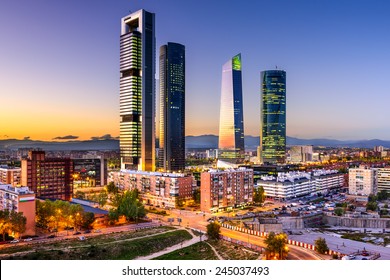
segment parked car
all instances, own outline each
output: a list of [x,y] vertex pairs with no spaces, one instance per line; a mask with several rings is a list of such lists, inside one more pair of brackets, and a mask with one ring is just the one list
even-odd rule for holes
[[22,241],[32,241],[32,238],[27,238]]
[[87,230],[83,232],[85,233],[88,234],[86,233],[91,233],[91,230]]
[[100,233],[102,231],[100,229],[96,229],[95,231],[94,229],[94,233]]
[[76,232],[72,235],[77,235],[81,234],[81,232],[77,232],[79,231]]
[[55,235],[51,234],[53,235],[49,235],[47,238],[51,239],[49,238],[55,238]]
[[13,239],[15,240],[10,241],[10,243],[17,243],[21,240],[17,239]]

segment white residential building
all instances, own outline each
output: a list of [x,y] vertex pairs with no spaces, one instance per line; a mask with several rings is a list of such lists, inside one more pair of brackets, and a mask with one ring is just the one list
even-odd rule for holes
[[311,173],[305,172],[292,172],[284,173],[280,172],[277,176],[262,176],[260,180],[257,181],[256,187],[263,186],[266,196],[278,200],[287,200],[308,195],[314,195],[320,193],[326,193],[333,189],[339,188],[344,185],[344,175],[335,170],[316,170]]
[[356,195],[362,195],[367,196],[371,194],[377,194],[377,172],[375,169],[371,169],[367,167],[361,167],[357,168],[349,168],[349,194]]
[[390,168],[379,168],[377,171],[377,188],[378,192],[382,190],[387,190],[385,191],[390,192]]

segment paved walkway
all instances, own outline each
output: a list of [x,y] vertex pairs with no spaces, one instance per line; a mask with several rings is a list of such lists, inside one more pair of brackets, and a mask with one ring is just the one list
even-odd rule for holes
[[[185,229],[192,235],[193,238],[180,243],[170,247],[166,248],[163,250],[147,256],[141,256],[137,258],[133,259],[136,260],[149,260],[160,256],[174,251],[182,248],[190,246],[200,241],[200,239],[199,237],[194,235],[191,230],[189,230]],[[202,240],[206,240],[206,236],[202,235]]]

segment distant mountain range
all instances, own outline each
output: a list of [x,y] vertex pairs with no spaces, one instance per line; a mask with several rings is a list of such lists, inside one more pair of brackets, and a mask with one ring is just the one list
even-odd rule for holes
[[[287,145],[291,146],[298,145],[311,145],[315,146],[336,147],[345,147],[368,148],[372,148],[375,146],[383,146],[386,148],[390,147],[390,141],[386,141],[377,139],[367,140],[357,140],[345,141],[329,139],[301,139],[287,136]],[[218,148],[218,136],[214,135],[203,135],[199,136],[186,136],[186,148]],[[260,140],[259,136],[245,136],[245,147],[248,149],[255,149],[259,146]]]
[[[72,141],[50,141],[28,140],[9,139],[5,140],[0,140],[0,150],[8,149],[29,148],[40,148],[44,150],[50,150],[54,151],[63,150],[115,150],[119,149],[119,140],[115,139],[98,140]],[[375,146],[383,146],[386,148],[390,148],[390,141],[386,141],[377,139],[367,140],[344,141],[328,139],[302,139],[290,137],[287,137],[287,145],[307,145],[333,147],[345,147],[368,148],[372,148]],[[198,136],[186,136],[186,149],[216,149],[218,146],[218,136],[214,135],[202,135]],[[256,150],[259,145],[259,136],[245,136],[245,143],[246,149]]]

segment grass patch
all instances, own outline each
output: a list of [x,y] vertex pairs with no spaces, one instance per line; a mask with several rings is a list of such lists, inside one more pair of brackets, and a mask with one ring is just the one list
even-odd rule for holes
[[260,257],[260,253],[244,247],[240,245],[234,244],[227,241],[221,240],[208,240],[207,242],[215,248],[218,253],[223,259],[228,260],[256,260]]
[[342,237],[340,238],[353,240],[363,242],[365,241],[361,238],[363,238],[367,236],[367,235],[363,233],[346,233],[340,236]]
[[[163,233],[169,230],[176,229],[172,227],[159,227],[157,228],[145,229],[134,232],[133,231],[87,236],[87,240],[81,241],[77,238],[71,239],[57,240],[55,239],[51,240],[45,239],[43,243],[31,243],[24,245],[18,245],[7,247],[2,249],[0,254],[10,254],[21,253],[12,257],[14,259],[21,259],[24,255],[23,259],[86,259],[94,257],[97,259],[112,259],[117,255],[109,255],[110,250],[107,248],[114,248],[124,246],[125,242],[131,242],[135,238],[148,237],[149,235]],[[9,258],[9,256],[0,255],[0,259]],[[157,235],[149,238],[151,238],[158,237]]]
[[210,247],[206,242],[199,242],[189,246],[169,253],[155,258],[155,260],[215,260],[219,259],[217,257]]

